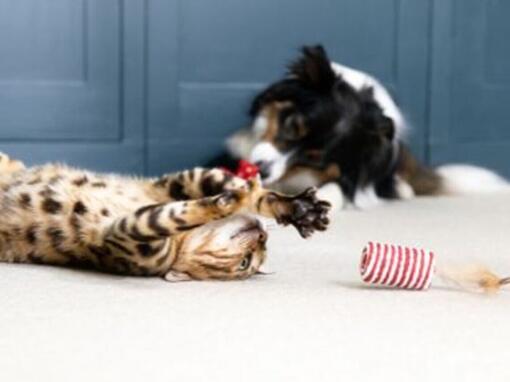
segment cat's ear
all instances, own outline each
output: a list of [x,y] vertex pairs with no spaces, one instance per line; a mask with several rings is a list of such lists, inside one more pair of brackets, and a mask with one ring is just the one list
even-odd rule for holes
[[186,273],[171,270],[164,275],[164,279],[169,282],[176,282],[189,281],[193,279]]

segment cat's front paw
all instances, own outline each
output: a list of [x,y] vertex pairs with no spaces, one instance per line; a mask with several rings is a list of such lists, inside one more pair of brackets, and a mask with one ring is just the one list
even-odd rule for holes
[[276,217],[277,222],[284,225],[293,225],[298,231],[303,238],[309,237],[316,231],[323,231],[327,229],[329,222],[328,213],[331,207],[330,203],[326,201],[318,199],[316,194],[317,190],[314,188],[310,188],[299,194],[292,197],[283,197],[281,201],[284,208],[280,208],[280,212]]

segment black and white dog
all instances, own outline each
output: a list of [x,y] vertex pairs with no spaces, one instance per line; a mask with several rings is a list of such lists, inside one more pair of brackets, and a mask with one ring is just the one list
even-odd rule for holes
[[360,208],[367,208],[380,203],[385,199],[408,199],[418,195],[433,195],[493,191],[510,188],[505,180],[491,171],[469,165],[452,165],[431,169],[419,163],[411,154],[404,144],[407,128],[405,118],[389,93],[379,81],[365,73],[330,61],[322,46],[303,47],[301,56],[289,66],[288,73],[283,79],[272,84],[255,97],[251,106],[252,126],[236,133],[227,142],[231,157],[247,159],[258,165],[264,183],[278,189],[289,191],[299,191],[306,187],[315,186],[321,187],[320,194],[341,207],[350,204]]

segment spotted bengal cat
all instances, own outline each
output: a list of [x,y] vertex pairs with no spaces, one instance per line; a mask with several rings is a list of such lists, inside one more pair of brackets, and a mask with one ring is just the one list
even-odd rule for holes
[[254,214],[275,218],[279,224],[294,225],[303,237],[307,237],[317,230],[325,230],[329,222],[327,215],[329,204],[316,198],[315,191],[310,190],[293,197],[279,194],[263,189],[258,180],[246,181],[217,169],[206,170],[199,168],[155,178],[131,178],[114,175],[100,174],[56,164],[27,168],[20,162],[0,153],[0,261],[87,267],[106,272],[143,276],[161,276],[170,281],[194,279],[244,279],[256,273],[265,259],[266,232]]

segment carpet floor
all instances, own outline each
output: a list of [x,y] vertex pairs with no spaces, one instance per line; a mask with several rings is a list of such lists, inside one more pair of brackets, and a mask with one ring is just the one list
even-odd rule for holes
[[369,239],[426,247],[435,250],[439,261],[464,263],[477,262],[486,264],[503,275],[510,275],[510,193],[488,196],[428,199],[390,203],[369,211],[339,211],[330,230],[304,241],[291,229],[278,228],[270,232],[267,268],[275,273],[238,282],[185,282],[170,284],[157,279],[126,278],[43,266],[0,264],[0,381],[7,381],[292,381],[482,381],[509,381],[510,289],[495,296],[468,293],[438,282],[425,292],[373,289],[361,285],[358,269],[361,249]]

